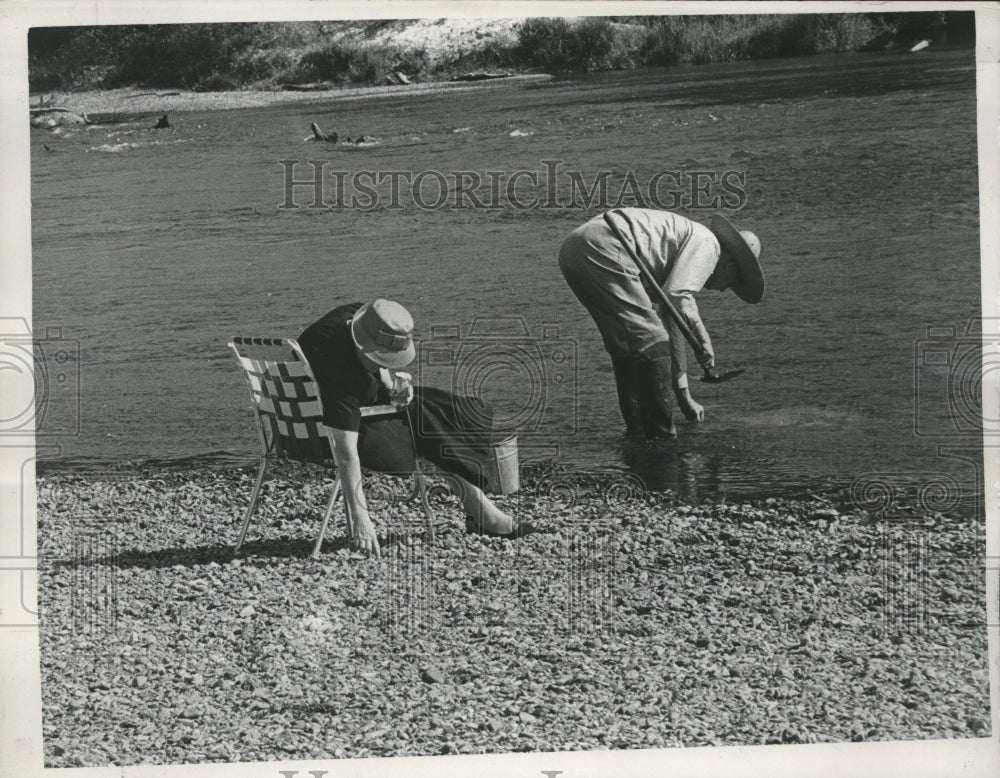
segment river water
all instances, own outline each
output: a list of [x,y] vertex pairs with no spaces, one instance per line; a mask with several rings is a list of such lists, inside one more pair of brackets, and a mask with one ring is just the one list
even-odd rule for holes
[[[974,51],[954,48],[917,54],[846,55],[602,74],[429,94],[411,93],[254,109],[172,114],[170,130],[153,130],[154,116],[131,117],[58,136],[32,131],[34,331],[41,339],[39,396],[45,396],[39,439],[42,468],[97,468],[149,459],[206,466],[252,461],[257,447],[246,387],[225,344],[232,334],[292,336],[338,303],[384,296],[404,302],[415,315],[424,354],[415,369],[419,381],[479,392],[521,431],[521,461],[553,458],[572,470],[628,472],[653,489],[673,488],[689,499],[778,497],[853,486],[858,494],[902,484],[943,510],[974,511],[978,501],[980,282]],[[722,369],[746,367],[744,375],[724,385],[692,384],[707,412],[703,425],[683,423],[676,444],[625,444],[610,365],[595,327],[564,283],[555,260],[564,235],[606,206],[634,204],[636,193],[650,206],[672,207],[705,222],[717,209],[760,234],[768,288],[761,305],[743,305],[732,293],[703,292],[698,300]],[[313,120],[330,133],[375,136],[380,142],[362,147],[306,142]],[[324,191],[302,184],[318,170]]]

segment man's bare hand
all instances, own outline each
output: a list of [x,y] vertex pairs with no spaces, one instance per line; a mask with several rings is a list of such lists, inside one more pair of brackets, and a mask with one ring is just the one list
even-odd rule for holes
[[680,409],[686,418],[691,421],[703,422],[704,418],[704,409],[702,405],[695,401],[687,390],[680,390],[676,395]]

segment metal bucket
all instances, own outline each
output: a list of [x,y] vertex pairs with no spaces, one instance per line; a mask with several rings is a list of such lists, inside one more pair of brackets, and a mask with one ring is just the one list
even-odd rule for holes
[[518,491],[520,487],[517,435],[513,434],[493,444],[493,459],[487,463],[487,481],[492,492],[505,495]]

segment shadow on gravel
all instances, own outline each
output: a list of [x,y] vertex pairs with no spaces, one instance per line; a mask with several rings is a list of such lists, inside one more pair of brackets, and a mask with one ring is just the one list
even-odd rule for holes
[[[272,565],[276,559],[286,558],[307,560],[312,551],[314,541],[307,538],[291,539],[257,540],[245,543],[239,555],[234,554],[231,546],[210,546],[145,550],[125,550],[118,553],[82,559],[64,559],[52,561],[53,567],[58,568],[105,565],[110,565],[120,568],[163,568],[177,566],[199,566],[211,563],[226,564],[238,558],[243,565],[263,567]],[[327,555],[347,547],[347,538],[336,538],[324,541],[323,554]]]

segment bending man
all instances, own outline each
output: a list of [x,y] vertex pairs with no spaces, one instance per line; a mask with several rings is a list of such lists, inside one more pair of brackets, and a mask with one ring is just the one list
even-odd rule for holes
[[[559,256],[559,266],[570,287],[595,320],[612,361],[621,411],[630,437],[665,438],[677,437],[672,412],[671,392],[687,419],[703,421],[705,409],[691,396],[687,373],[685,343],[674,321],[658,314],[631,254],[638,255],[705,349],[699,360],[703,367],[714,367],[714,354],[710,337],[700,317],[694,294],[704,288],[720,290],[731,289],[747,303],[758,303],[763,296],[764,282],[759,260],[760,242],[751,231],[738,231],[723,216],[715,216],[708,227],[671,212],[626,207],[596,217],[574,230],[563,243]],[[615,234],[616,230],[628,244],[623,246]],[[613,220],[615,231],[606,220]]]

